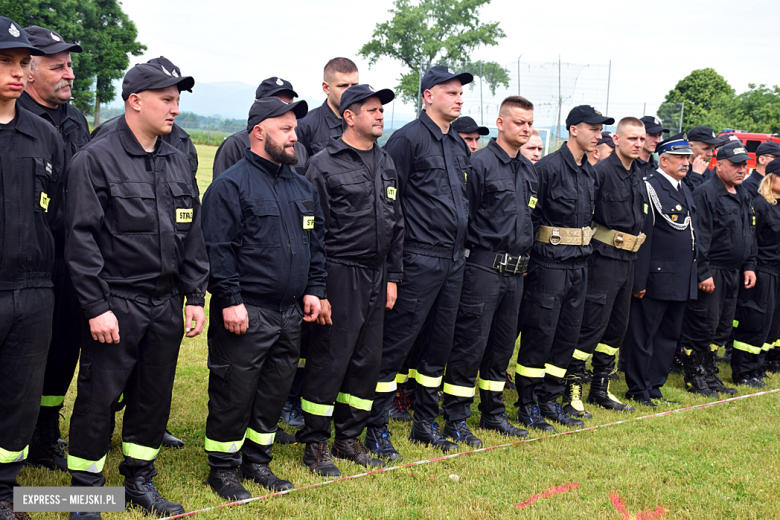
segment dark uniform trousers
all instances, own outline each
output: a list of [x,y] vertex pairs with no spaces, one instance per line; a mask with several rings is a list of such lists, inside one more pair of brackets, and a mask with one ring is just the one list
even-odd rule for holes
[[222,315],[223,305],[213,299],[208,332],[209,348],[208,368],[210,372],[208,393],[209,397],[205,446],[210,466],[227,468],[240,466],[243,456],[252,463],[267,464],[272,460],[271,450],[281,411],[287,398],[297,366],[299,355],[302,313],[297,303],[281,310],[245,304],[250,326],[244,335],[236,335],[225,328]]
[[660,388],[665,384],[679,339],[686,307],[686,301],[659,300],[646,295],[642,298],[631,297],[629,320],[625,343],[628,347],[623,349],[621,355],[625,357],[625,375],[628,388],[626,396],[637,400],[663,397]]
[[120,465],[120,473],[131,478],[153,476],[155,472],[153,462],[158,454],[169,416],[177,360],[184,329],[182,311],[184,300],[183,295],[174,295],[162,301],[122,294],[109,296],[109,305],[118,322],[120,340],[118,344],[104,344],[92,339],[87,320],[83,321],[82,339],[77,392],[70,425],[70,441],[68,465],[72,475],[72,484],[76,486],[102,486],[105,482],[102,471],[109,448],[110,419],[122,394],[126,405],[122,434],[122,449],[125,459]]
[[606,257],[595,251],[588,259],[588,277],[582,324],[577,347],[574,352],[568,371],[573,374],[583,375],[587,361],[592,354],[592,364],[594,373],[612,373],[615,369],[615,358],[625,337],[628,325],[631,294],[634,281],[634,262]]
[[587,267],[563,269],[535,262],[532,257],[528,272],[524,297],[521,307],[523,319],[517,362],[517,384],[520,406],[555,401],[565,390],[565,376],[579,337],[583,314],[588,278]]
[[373,269],[328,261],[327,266],[328,276],[326,280],[328,299],[332,307],[332,326],[314,325],[309,356],[306,363],[302,401],[305,427],[296,435],[301,443],[324,442],[329,439],[331,418],[335,424],[336,438],[342,440],[359,437],[369,418],[382,358],[382,340],[387,288],[387,278],[385,266]]
[[463,286],[455,329],[453,345],[448,363],[443,385],[444,397],[443,408],[445,418],[452,421],[462,420],[471,416],[470,406],[473,401],[476,384],[480,389],[480,411],[487,415],[498,415],[504,413],[503,388],[506,382],[506,368],[512,356],[517,335],[517,318],[521,301],[524,274],[501,273],[486,267],[467,263],[464,271]]
[[0,396],[0,418],[0,500],[12,500],[13,491],[11,486],[22,467],[37,419],[44,374],[44,368],[51,338],[52,322],[51,317],[54,304],[54,294],[52,288],[25,288],[16,290],[0,290]]
[[[689,301],[686,307],[680,342],[683,351],[706,352],[711,350],[719,326],[721,322],[733,323],[739,287],[740,271],[736,269],[721,269],[711,264],[710,268],[715,286],[714,292],[708,294],[699,289],[697,299]],[[729,328],[726,338],[732,332]]]
[[378,428],[388,424],[390,407],[396,387],[396,377],[424,328],[424,323],[428,321],[427,341],[417,343],[417,359],[414,368],[416,385],[414,410],[415,420],[433,421],[438,415],[438,392],[450,353],[463,280],[465,256],[453,261],[452,252],[442,253],[447,257],[431,256],[406,248],[403,255],[404,277],[398,288],[398,297],[393,309],[386,312],[381,367],[368,426]]
[[756,271],[757,280],[755,287],[747,289],[740,285],[738,301],[734,319],[734,347],[730,360],[733,377],[757,377],[760,366],[780,334],[780,273],[759,266]]

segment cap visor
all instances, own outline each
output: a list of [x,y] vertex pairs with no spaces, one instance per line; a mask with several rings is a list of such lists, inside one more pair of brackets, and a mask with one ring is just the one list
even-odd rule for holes
[[69,52],[80,53],[84,51],[81,46],[77,44],[59,43],[49,46],[42,49],[46,55],[51,55],[58,54],[64,52]]
[[0,42],[0,49],[9,49],[20,48],[29,49],[31,56],[42,56],[46,54],[40,49],[28,44],[13,42],[8,42]]
[[453,77],[458,79],[461,83],[463,85],[465,85],[473,82],[474,78],[472,74],[468,73],[463,73],[453,76]]
[[670,129],[659,126],[652,126],[654,127],[650,127],[646,128],[646,132],[651,134],[664,133],[670,132]]
[[739,154],[741,155],[737,155],[727,158],[733,163],[738,163],[745,162],[749,160],[749,155],[747,154]]
[[285,87],[281,86],[283,87],[276,88],[269,91],[263,94],[263,97],[269,97],[280,92],[286,91],[291,93],[292,97],[296,98],[299,97],[296,91],[293,90],[289,88]]
[[679,149],[664,151],[660,153],[662,154],[679,155],[693,155],[692,149],[688,148],[677,148]]
[[477,128],[480,136],[481,135],[485,136],[490,134],[490,130],[487,127],[481,126]]

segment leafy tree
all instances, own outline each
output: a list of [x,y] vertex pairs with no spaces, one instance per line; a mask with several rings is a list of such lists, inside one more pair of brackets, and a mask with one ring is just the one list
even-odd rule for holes
[[[392,58],[403,63],[407,69],[401,75],[398,93],[404,102],[419,102],[419,74],[427,72],[431,66],[438,64],[448,65],[458,70],[479,71],[479,62],[473,63],[469,54],[482,45],[495,46],[501,38],[507,36],[497,23],[481,23],[478,17],[479,10],[491,0],[484,0],[395,0],[392,19],[376,25],[371,41],[362,46],[358,54],[368,59],[371,67],[384,57]],[[500,83],[508,87],[509,81],[508,71],[495,62],[482,62],[482,78],[493,92]]]
[[673,121],[676,117],[679,122],[680,104],[684,103],[683,126],[684,130],[703,124],[707,113],[711,111],[714,106],[723,104],[729,97],[734,97],[734,91],[727,81],[712,68],[695,70],[689,75],[678,82],[676,86],[666,96],[664,103],[659,107],[658,116],[665,121]]
[[716,101],[709,112],[703,116],[701,124],[705,124],[718,131],[724,128],[732,128],[759,133],[780,133],[780,87],[776,86],[770,88],[764,85],[749,84],[749,90],[736,96],[723,96]]

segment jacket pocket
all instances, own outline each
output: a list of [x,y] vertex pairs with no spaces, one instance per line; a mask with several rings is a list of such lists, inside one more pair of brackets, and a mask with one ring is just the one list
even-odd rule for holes
[[157,213],[154,186],[147,183],[131,182],[111,183],[109,187],[111,196],[106,217],[108,223],[113,233],[118,235],[127,234],[153,234],[157,232]]
[[52,163],[43,158],[34,158],[35,164],[35,182],[33,198],[33,207],[35,212],[42,213],[48,212],[51,199],[54,194],[50,192],[49,184],[52,178]]
[[488,217],[495,215],[515,215],[518,211],[514,181],[509,179],[499,179],[485,182],[485,191],[487,202],[486,207],[489,208],[486,212]]
[[168,185],[173,197],[174,205],[174,227],[177,232],[187,232],[191,227],[193,222],[194,216],[193,202],[195,195],[187,184],[182,182],[171,182]]
[[245,228],[244,236],[242,238],[242,245],[250,248],[267,247],[280,247],[282,238],[281,234],[280,211],[276,200],[265,200],[261,201],[250,201],[243,209]]
[[314,208],[314,204],[312,200],[296,200],[295,204],[298,210],[300,220],[302,228],[302,239],[304,244],[308,244],[310,235],[313,232],[315,224]]
[[603,223],[607,226],[611,228],[616,224],[630,222],[633,213],[629,205],[629,199],[627,194],[623,193],[609,193],[604,193],[601,201],[603,214],[607,222]]
[[338,214],[342,212],[349,213],[362,212],[366,211],[372,207],[373,191],[373,185],[361,169],[349,172],[327,175],[327,181],[330,192],[331,204],[334,213]]

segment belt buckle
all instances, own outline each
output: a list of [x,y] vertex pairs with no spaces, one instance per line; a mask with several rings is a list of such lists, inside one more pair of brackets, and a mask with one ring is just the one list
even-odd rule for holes
[[497,269],[501,273],[503,273],[504,269],[507,265],[509,255],[506,253],[502,254],[497,254],[494,261],[493,268]]
[[637,238],[635,242],[635,244],[632,250],[632,252],[638,252],[641,246],[644,242],[646,238],[646,236],[644,233],[640,233]]
[[552,245],[557,245],[561,244],[562,240],[562,237],[561,237],[559,228],[552,228],[550,236],[549,243]]
[[624,242],[623,233],[619,232],[616,232],[613,238],[612,245],[620,250],[624,245]]

